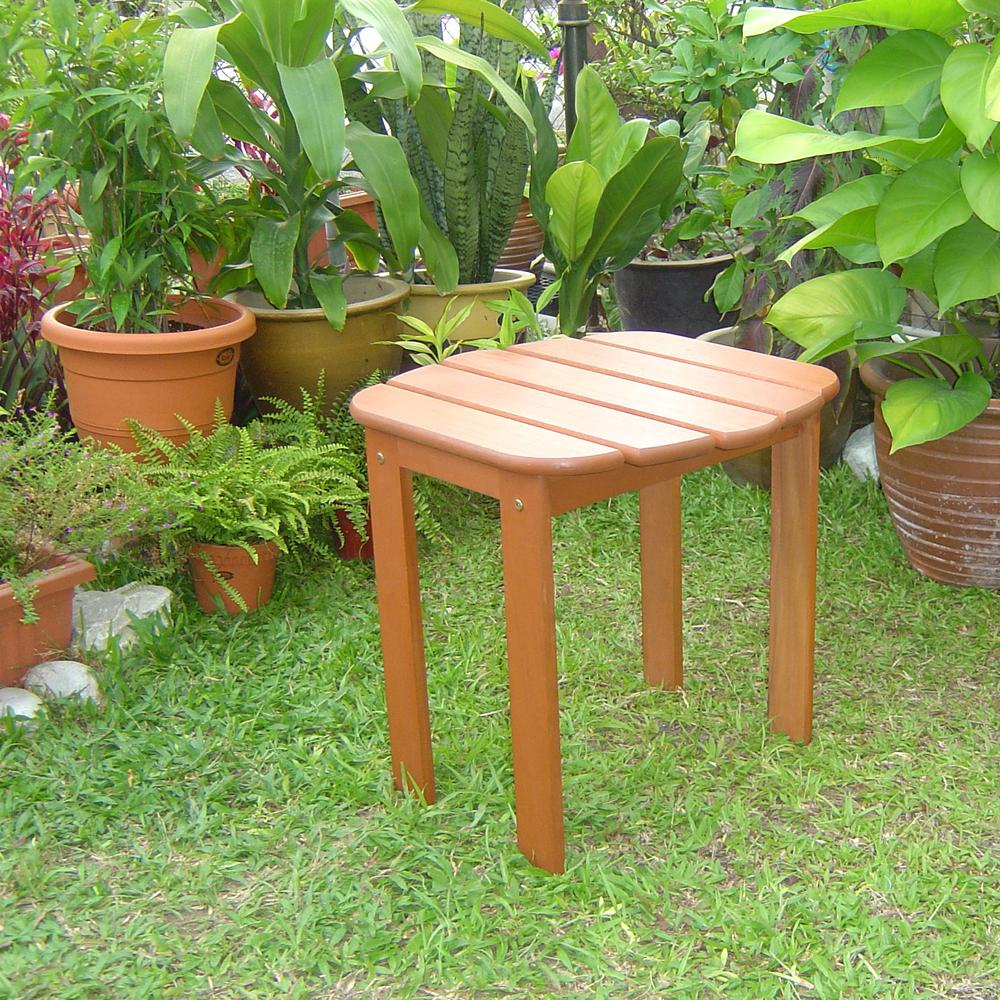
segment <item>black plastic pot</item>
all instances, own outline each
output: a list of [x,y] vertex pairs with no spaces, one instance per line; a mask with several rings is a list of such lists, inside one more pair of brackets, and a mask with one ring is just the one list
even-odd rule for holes
[[733,318],[733,314],[720,315],[712,301],[705,302],[705,295],[717,277],[733,260],[731,254],[690,261],[650,260],[635,260],[614,274],[614,288],[624,330],[650,330],[694,337],[725,325]]

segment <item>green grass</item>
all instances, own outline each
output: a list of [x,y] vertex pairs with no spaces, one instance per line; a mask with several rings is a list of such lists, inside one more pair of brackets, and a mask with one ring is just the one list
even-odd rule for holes
[[935,585],[907,569],[878,493],[839,468],[822,482],[815,739],[804,749],[765,731],[768,498],[733,486],[715,469],[685,482],[686,691],[669,694],[644,688],[640,666],[636,502],[629,496],[560,518],[555,526],[568,871],[553,877],[532,868],[515,849],[497,526],[492,503],[446,488],[436,493],[449,544],[424,548],[422,561],[431,707],[440,800],[428,809],[391,791],[372,569],[345,563],[282,576],[274,605],[255,616],[228,622],[198,615],[186,593],[172,629],[102,666],[106,709],[65,708],[30,734],[0,736],[0,998],[268,997],[747,997],[996,998],[1000,985],[998,748],[1000,617],[997,594]]

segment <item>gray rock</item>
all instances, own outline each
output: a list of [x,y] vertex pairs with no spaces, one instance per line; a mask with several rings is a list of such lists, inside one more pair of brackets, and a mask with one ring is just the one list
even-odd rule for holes
[[24,688],[35,693],[44,698],[54,697],[59,698],[75,697],[82,701],[88,701],[97,704],[101,703],[101,693],[97,681],[89,667],[82,663],[66,660],[53,660],[34,666],[27,673],[23,681]]
[[20,719],[31,719],[36,717],[44,711],[42,700],[34,693],[20,688],[0,688],[0,718],[7,715]]
[[78,649],[102,652],[106,650],[112,639],[117,637],[122,649],[128,648],[135,643],[137,636],[131,625],[133,616],[140,619],[154,618],[161,624],[168,624],[172,593],[167,587],[131,583],[113,591],[77,590],[73,604],[74,640]]
[[852,433],[848,440],[843,453],[843,459],[858,479],[862,481],[868,478],[878,481],[880,477],[875,447],[874,424],[870,424]]

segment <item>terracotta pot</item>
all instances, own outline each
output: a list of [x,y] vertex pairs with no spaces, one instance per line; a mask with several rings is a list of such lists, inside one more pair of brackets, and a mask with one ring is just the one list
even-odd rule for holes
[[250,612],[271,601],[274,583],[276,562],[280,550],[273,542],[252,545],[259,558],[256,563],[242,547],[201,543],[192,546],[189,562],[196,598],[201,609],[208,613],[219,612],[219,600],[227,614],[241,614],[243,609],[225,592],[205,561],[206,557],[217,572],[242,598]]
[[892,382],[907,375],[886,359],[875,359],[862,366],[861,377],[876,399],[875,441],[882,486],[899,539],[912,567],[927,576],[942,583],[1000,589],[1000,399],[994,398],[982,415],[965,427],[936,441],[905,448],[890,456],[891,439],[881,412],[882,399]]
[[359,274],[349,276],[344,282],[349,304],[347,321],[342,331],[333,329],[320,309],[272,309],[258,294],[238,293],[237,298],[252,309],[257,319],[257,335],[246,345],[242,365],[248,382],[256,398],[277,397],[295,405],[301,404],[301,387],[314,391],[320,372],[326,372],[326,399],[331,405],[338,395],[376,370],[395,371],[400,365],[401,349],[381,342],[398,340],[402,327],[395,315],[403,311],[411,286],[397,279]]
[[366,536],[364,540],[343,509],[336,509],[335,514],[336,522],[343,536],[343,542],[335,546],[337,552],[342,558],[350,560],[359,559],[371,561],[374,557],[374,551],[370,520],[370,514],[366,529]]
[[543,251],[544,233],[538,225],[531,212],[529,199],[523,197],[510,235],[498,262],[498,268],[528,271],[533,270],[533,264]]
[[64,322],[65,306],[54,307],[41,318],[42,337],[59,348],[71,415],[80,435],[104,444],[116,444],[128,452],[136,449],[124,420],[133,419],[152,427],[176,442],[184,441],[189,436],[177,418],[178,413],[204,432],[212,428],[216,400],[221,400],[227,420],[232,411],[236,370],[241,344],[254,334],[254,314],[239,305],[216,299],[203,299],[186,302],[175,314],[178,321],[195,328],[179,332],[129,334],[98,332],[81,329]]
[[685,336],[697,336],[724,325],[731,314],[720,315],[712,300],[705,302],[705,296],[715,279],[734,260],[731,254],[692,260],[637,259],[614,273],[614,287],[624,329],[665,332]]
[[[192,250],[189,255],[195,288],[200,292],[206,292],[213,281],[219,273],[225,261],[225,252],[223,248],[219,247],[210,261],[206,260],[198,251]],[[325,266],[328,262],[328,255],[329,244],[325,228],[321,228],[311,238],[308,248],[308,258],[310,263]]]
[[475,304],[472,313],[450,338],[454,341],[488,338],[496,335],[500,319],[499,313],[485,305],[486,301],[507,298],[511,289],[525,290],[535,284],[536,276],[529,271],[496,269],[493,282],[461,284],[450,294],[441,294],[433,284],[413,284],[409,313],[435,328],[451,298],[458,297],[449,314],[454,316],[471,302]]
[[16,600],[9,585],[0,583],[0,687],[18,685],[29,668],[50,658],[53,653],[64,651],[70,643],[72,630],[72,599],[75,586],[94,579],[97,574],[91,564],[75,557],[61,557],[53,560],[52,566],[36,583],[34,606],[40,620],[30,624],[22,622],[23,608]]

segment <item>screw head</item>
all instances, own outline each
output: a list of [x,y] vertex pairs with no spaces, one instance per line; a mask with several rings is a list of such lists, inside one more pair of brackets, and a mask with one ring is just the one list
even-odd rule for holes
[[515,498],[514,502],[514,506],[515,510],[520,511],[524,510],[524,504],[523,500],[519,498]]
[[378,464],[384,464],[385,460],[385,455],[381,452],[376,452],[376,460]]

